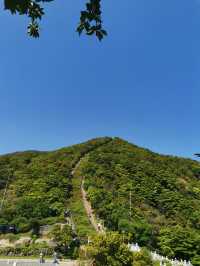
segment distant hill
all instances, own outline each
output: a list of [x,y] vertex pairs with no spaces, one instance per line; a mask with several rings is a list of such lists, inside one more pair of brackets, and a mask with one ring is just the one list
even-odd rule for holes
[[[84,143],[50,152],[44,152],[30,151],[0,156],[0,195],[2,200],[7,185],[8,187],[0,215],[0,224],[16,224],[20,232],[25,232],[30,230],[34,220],[39,221],[41,225],[52,224],[64,221],[64,209],[71,209],[74,221],[78,234],[82,236],[92,233],[93,229],[90,224],[81,202],[80,185],[81,178],[85,176],[85,189],[97,217],[103,220],[105,227],[109,230],[118,231],[124,234],[129,234],[131,241],[136,242],[141,246],[146,246],[170,257],[175,257],[197,261],[196,265],[200,265],[200,164],[193,160],[169,156],[164,156],[139,147],[118,138],[97,138]],[[78,167],[75,174],[73,170],[80,160]]]

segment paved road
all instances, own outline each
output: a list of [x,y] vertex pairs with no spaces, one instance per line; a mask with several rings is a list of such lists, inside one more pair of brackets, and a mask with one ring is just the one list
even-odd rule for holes
[[59,264],[55,264],[51,261],[53,260],[46,260],[45,263],[41,264],[39,263],[39,259],[6,259],[0,259],[0,266],[54,266],[58,265],[63,266],[78,266],[78,265],[77,261],[72,260],[68,260],[60,261]]

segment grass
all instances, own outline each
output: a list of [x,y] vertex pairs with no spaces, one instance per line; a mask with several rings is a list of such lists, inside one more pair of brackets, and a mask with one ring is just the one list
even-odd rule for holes
[[82,238],[85,238],[90,235],[93,235],[95,232],[94,228],[92,226],[86,213],[82,199],[81,190],[81,179],[80,174],[78,169],[77,169],[73,179],[72,178],[73,191],[73,195],[70,201],[70,209],[72,213],[73,217],[73,222],[75,223],[75,227],[78,235]]

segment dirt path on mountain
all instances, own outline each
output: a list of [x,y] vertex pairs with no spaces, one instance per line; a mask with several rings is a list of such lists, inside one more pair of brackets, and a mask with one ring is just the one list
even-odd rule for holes
[[[78,178],[80,182],[78,186],[78,189],[80,189],[80,197],[82,198],[82,202],[86,213],[88,217],[88,219],[90,223],[97,233],[104,232],[106,231],[106,228],[104,227],[104,223],[103,221],[99,221],[95,216],[94,212],[90,203],[87,197],[87,194],[84,187],[85,178],[86,177],[78,175],[76,178],[76,172],[78,169],[81,163],[85,158],[86,160],[88,155],[89,157],[90,152],[91,152],[97,149],[101,146],[103,146],[112,141],[113,139],[114,138],[109,138],[106,142],[102,143],[99,145],[93,148],[92,148],[84,154],[81,157],[73,168],[71,172],[71,174],[75,179]],[[75,222],[74,225],[75,227]]]
[[85,210],[90,221],[90,222],[96,231],[97,232],[101,232],[102,230],[101,231],[101,226],[96,222],[95,215],[94,216],[93,212],[90,202],[88,201],[86,192],[84,188],[84,180],[86,179],[82,178],[81,187],[82,198],[85,209]]

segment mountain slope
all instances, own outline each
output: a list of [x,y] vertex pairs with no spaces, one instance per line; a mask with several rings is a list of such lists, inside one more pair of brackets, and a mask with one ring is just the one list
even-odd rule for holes
[[168,256],[187,259],[200,260],[200,181],[199,177],[200,170],[200,166],[198,162],[186,159],[169,156],[163,156],[138,147],[120,139],[116,138],[107,144],[92,151],[81,166],[81,175],[85,177],[85,186],[88,196],[93,208],[98,216],[104,220],[106,227],[110,230],[118,230],[125,233],[129,233],[133,241],[159,251]]
[[[25,232],[31,229],[34,220],[39,221],[41,225],[46,224],[52,224],[64,220],[63,213],[65,209],[70,208],[72,212],[77,231],[80,236],[85,236],[94,232],[86,214],[81,199],[81,180],[84,176],[85,190],[97,217],[104,220],[105,227],[109,230],[116,230],[129,235],[132,241],[137,242],[142,246],[147,246],[152,249],[156,249],[164,255],[186,259],[193,259],[194,265],[200,265],[200,164],[192,160],[169,156],[164,156],[136,146],[118,138],[99,138],[81,144],[51,152],[37,152],[33,151],[0,156],[0,195],[2,199],[8,179],[8,189],[3,207],[0,214],[0,223],[15,223],[21,232]],[[75,171],[72,170],[78,164]]]
[[25,232],[31,229],[32,224],[35,220],[39,221],[41,225],[45,224],[49,224],[64,220],[63,212],[69,206],[69,202],[73,196],[73,185],[71,171],[82,156],[98,146],[110,141],[110,138],[98,138],[81,144],[51,152],[26,152],[10,154],[4,156],[0,156],[0,196],[2,201],[6,186],[8,181],[8,188],[0,215],[0,224],[5,223],[16,224],[20,232]]

